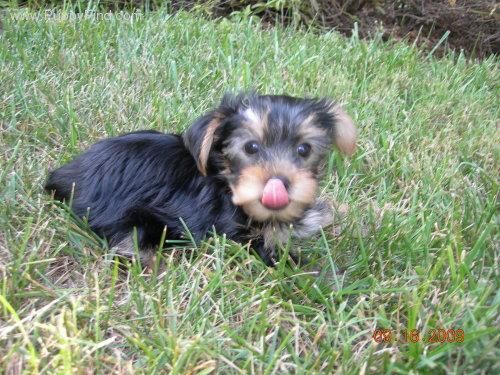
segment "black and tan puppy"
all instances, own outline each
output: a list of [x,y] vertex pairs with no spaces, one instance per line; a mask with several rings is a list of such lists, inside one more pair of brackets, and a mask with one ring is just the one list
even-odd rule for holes
[[239,242],[252,241],[251,245],[269,266],[276,262],[276,244],[287,240],[291,226],[294,237],[305,237],[332,223],[331,205],[316,199],[318,181],[332,144],[345,154],[353,154],[356,141],[356,127],[339,105],[327,99],[302,99],[285,96],[241,94],[236,96],[226,95],[216,109],[200,118],[182,135],[164,134],[153,131],[139,131],[100,141],[70,163],[52,172],[45,188],[54,192],[55,198],[69,202],[74,213],[80,217],[87,217],[91,228],[109,241],[110,246],[119,254],[130,256],[135,253],[132,233],[136,227],[138,245],[143,262],[158,247],[165,227],[167,239],[184,239],[186,226],[197,241],[201,240],[214,228],[217,233]]

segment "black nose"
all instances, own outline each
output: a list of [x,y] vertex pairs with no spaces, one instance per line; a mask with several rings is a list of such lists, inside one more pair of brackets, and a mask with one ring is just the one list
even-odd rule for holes
[[290,180],[286,177],[282,176],[273,176],[270,178],[275,178],[281,180],[288,192],[290,184]]

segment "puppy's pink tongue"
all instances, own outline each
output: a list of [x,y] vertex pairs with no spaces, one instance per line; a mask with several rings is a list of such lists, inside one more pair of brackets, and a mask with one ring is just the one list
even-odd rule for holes
[[280,179],[276,178],[269,179],[264,188],[262,197],[260,202],[266,207],[272,209],[279,209],[287,205],[289,201],[288,193],[283,183]]

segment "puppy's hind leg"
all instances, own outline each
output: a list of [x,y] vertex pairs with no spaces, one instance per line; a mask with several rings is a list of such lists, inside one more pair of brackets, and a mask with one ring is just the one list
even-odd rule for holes
[[137,227],[137,237],[134,233],[135,230],[120,237],[116,236],[111,241],[111,252],[117,255],[131,260],[136,259],[145,267],[152,267],[155,260],[155,249],[151,247],[141,246],[140,236],[142,229]]
[[164,239],[166,227],[157,214],[150,209],[139,207],[131,207],[127,212],[125,216],[127,219],[119,223],[119,230],[111,236],[111,248],[116,254],[130,259],[135,258],[139,260],[144,267],[151,267],[154,265],[156,252],[160,243]]

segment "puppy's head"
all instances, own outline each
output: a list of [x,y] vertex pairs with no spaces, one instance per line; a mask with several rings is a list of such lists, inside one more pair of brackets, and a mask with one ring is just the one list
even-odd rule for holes
[[356,129],[352,121],[339,105],[327,99],[302,99],[285,96],[243,94],[236,96],[226,95],[217,109],[197,120],[184,135],[185,144],[196,160],[198,168],[203,175],[221,175],[227,179],[233,195],[232,199],[234,204],[241,207],[253,220],[288,222],[300,217],[306,208],[314,203],[320,173],[332,145],[336,146],[344,154],[353,154],[356,144]]

